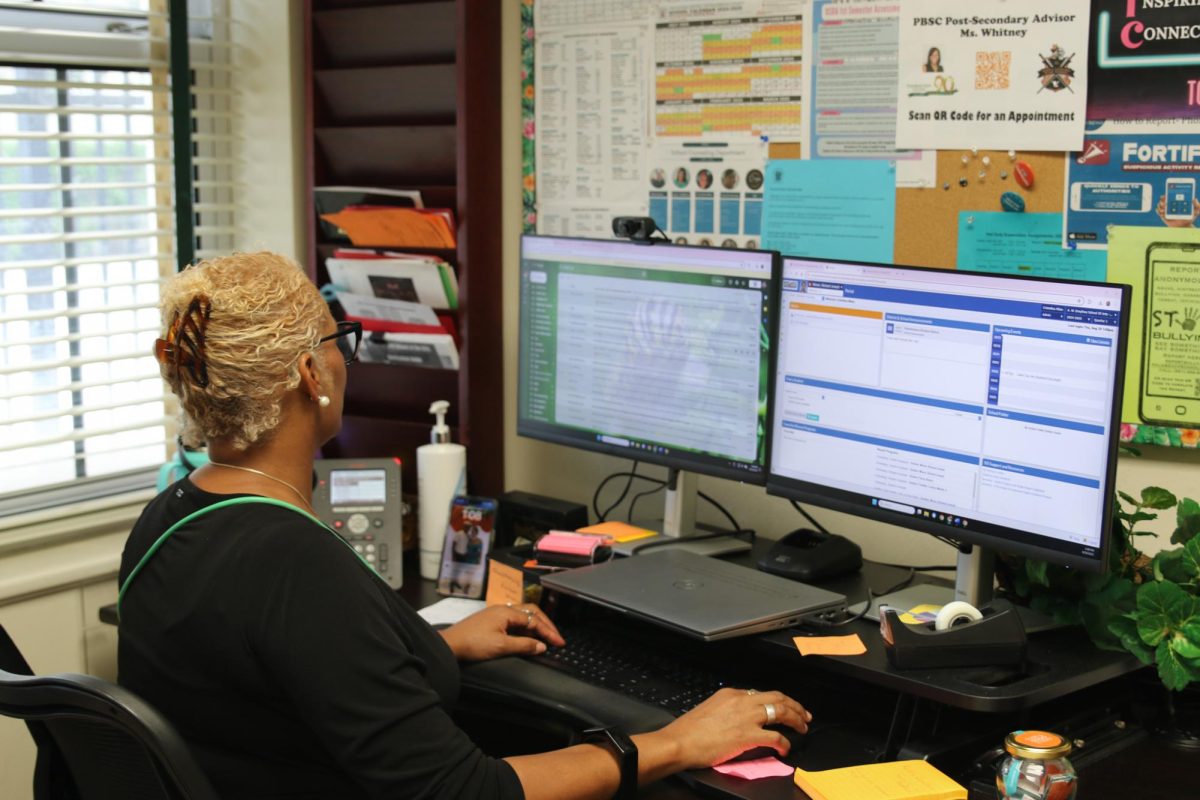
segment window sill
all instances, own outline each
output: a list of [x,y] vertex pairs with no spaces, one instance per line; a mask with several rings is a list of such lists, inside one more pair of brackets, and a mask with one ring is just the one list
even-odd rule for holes
[[154,495],[153,488],[59,508],[0,519],[0,602],[9,602],[117,576],[122,548],[130,530],[145,505]]

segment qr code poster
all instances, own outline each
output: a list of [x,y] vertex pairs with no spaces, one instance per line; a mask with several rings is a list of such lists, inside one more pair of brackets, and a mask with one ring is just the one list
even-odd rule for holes
[[959,0],[926,0],[902,4],[900,16],[896,147],[901,148],[968,149],[1078,150],[1082,143],[1086,118],[1089,16],[1086,5],[1074,0],[1010,0],[1004,3],[963,3]]

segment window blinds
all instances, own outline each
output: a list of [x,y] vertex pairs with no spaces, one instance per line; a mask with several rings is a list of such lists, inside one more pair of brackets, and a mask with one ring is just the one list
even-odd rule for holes
[[166,458],[175,415],[151,352],[160,327],[157,306],[161,282],[176,270],[174,174],[176,156],[191,158],[194,248],[197,258],[233,249],[234,131],[230,21],[225,0],[188,3],[189,60],[191,153],[173,154],[167,0],[96,0],[87,3],[46,0],[36,3],[0,2],[0,515],[153,485],[151,474]]

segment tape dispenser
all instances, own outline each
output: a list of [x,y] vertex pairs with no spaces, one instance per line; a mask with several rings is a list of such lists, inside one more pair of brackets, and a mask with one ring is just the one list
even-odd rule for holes
[[880,629],[889,663],[896,669],[910,669],[991,665],[1019,665],[1025,661],[1027,641],[1025,629],[1015,608],[1007,601],[997,599],[977,609],[967,603],[956,601],[943,607],[935,621],[912,625],[901,622],[899,611],[887,606],[880,608]]

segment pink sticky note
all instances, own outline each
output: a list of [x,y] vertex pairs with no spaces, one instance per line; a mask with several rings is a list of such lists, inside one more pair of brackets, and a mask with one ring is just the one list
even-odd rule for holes
[[724,774],[749,780],[757,780],[762,778],[791,776],[795,773],[793,768],[774,757],[766,757],[758,759],[736,762],[727,762],[713,766],[712,769]]

